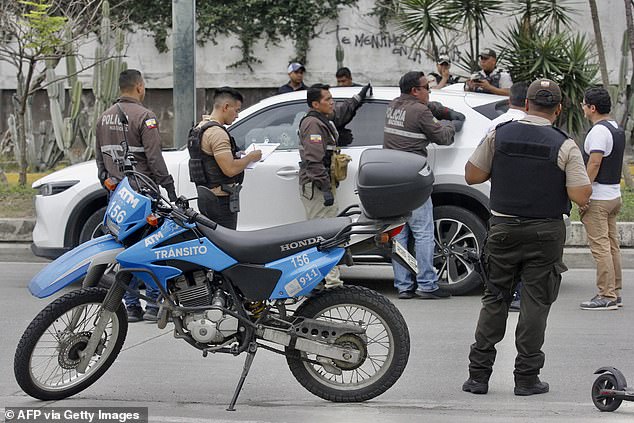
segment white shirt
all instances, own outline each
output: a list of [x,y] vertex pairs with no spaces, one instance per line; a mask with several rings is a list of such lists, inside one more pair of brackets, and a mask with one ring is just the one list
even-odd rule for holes
[[[611,154],[613,147],[613,140],[612,135],[608,128],[602,125],[595,124],[591,129],[585,138],[584,147],[585,153],[589,155],[593,152],[603,152],[603,157],[607,157]],[[592,194],[590,199],[599,200],[610,200],[621,197],[620,184],[602,184],[595,181],[592,184]],[[618,124],[612,120],[607,121],[617,129]]]
[[487,130],[488,133],[490,131],[498,125],[505,122],[521,120],[527,115],[523,110],[514,109],[510,107],[507,112],[503,114],[492,120],[490,125]]

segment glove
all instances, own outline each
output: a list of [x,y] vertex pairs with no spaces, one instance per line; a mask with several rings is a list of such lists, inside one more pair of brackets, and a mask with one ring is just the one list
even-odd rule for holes
[[451,122],[455,130],[455,132],[460,132],[464,123],[464,120],[452,120]]
[[465,121],[466,118],[465,115],[452,109],[448,109],[449,111],[448,115],[449,119],[449,120],[456,121],[456,120],[461,121]]
[[175,202],[178,198],[175,191],[174,184],[169,184],[171,185],[164,186],[167,192],[168,196],[170,202]]
[[331,191],[329,190],[325,191],[322,191],[324,198],[324,206],[328,207],[333,205],[334,203],[334,197]]
[[359,94],[361,101],[365,99],[369,91],[370,94],[368,95],[372,96],[372,87],[370,83],[369,83],[363,87],[359,93]]

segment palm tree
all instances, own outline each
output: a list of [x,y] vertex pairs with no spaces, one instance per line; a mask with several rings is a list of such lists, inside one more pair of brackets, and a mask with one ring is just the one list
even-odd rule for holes
[[604,48],[603,44],[602,35],[600,27],[600,23],[598,15],[598,11],[597,7],[596,0],[589,0],[590,9],[594,32],[598,55],[599,63],[603,86],[607,89],[609,85],[609,81]]
[[442,8],[443,0],[402,0],[400,7],[400,11],[399,15],[400,19],[399,29],[403,31],[406,38],[411,40],[413,45],[419,48],[423,48],[424,41],[428,39],[431,46],[431,55],[428,50],[428,56],[435,60],[439,54],[437,41],[441,36],[441,31],[445,27],[447,19],[444,16]]

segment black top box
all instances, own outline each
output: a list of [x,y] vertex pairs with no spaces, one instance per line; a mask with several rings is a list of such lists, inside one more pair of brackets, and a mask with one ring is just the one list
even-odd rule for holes
[[372,219],[378,219],[391,218],[408,215],[413,210],[419,207],[430,197],[434,181],[434,177],[425,157],[412,153],[386,149],[368,149],[362,153],[358,170],[356,185],[362,208],[366,216]]

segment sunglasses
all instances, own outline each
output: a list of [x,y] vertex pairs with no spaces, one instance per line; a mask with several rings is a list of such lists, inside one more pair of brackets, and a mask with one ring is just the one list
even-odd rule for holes
[[486,56],[480,55],[479,58],[481,60],[487,60],[491,57],[493,56]]
[[428,91],[430,90],[429,84],[423,86],[421,85],[415,86],[415,87],[424,89]]

